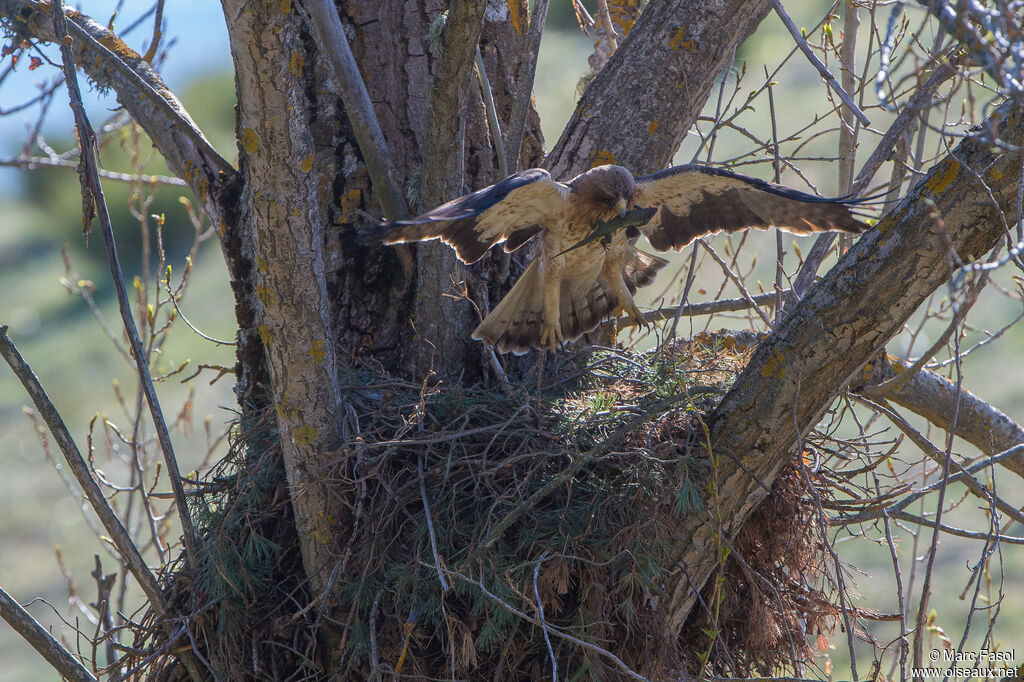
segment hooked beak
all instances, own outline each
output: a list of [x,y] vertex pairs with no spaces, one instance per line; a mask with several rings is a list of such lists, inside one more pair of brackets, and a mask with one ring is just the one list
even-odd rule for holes
[[615,204],[615,208],[620,216],[621,217],[625,217],[627,210],[627,200],[624,198],[620,198]]

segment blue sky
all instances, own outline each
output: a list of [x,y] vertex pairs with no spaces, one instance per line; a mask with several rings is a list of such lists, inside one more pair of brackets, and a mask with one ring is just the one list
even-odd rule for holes
[[[230,68],[228,40],[220,3],[212,0],[167,0],[165,4],[163,47],[170,46],[170,55],[160,71],[172,90],[179,91],[191,80],[206,73]],[[49,64],[32,71],[28,71],[28,58],[24,56],[17,69],[0,87],[0,109],[5,109],[32,98],[40,84],[51,82],[59,70]],[[26,136],[26,127],[36,120],[39,109],[35,106],[0,119],[0,156],[6,157],[18,154]],[[79,77],[90,118],[96,126],[118,106],[113,94],[96,93],[86,79]],[[43,133],[57,135],[65,139],[71,124],[71,116],[63,88],[51,106]],[[107,24],[119,3],[115,0],[86,0],[79,3],[67,3],[103,24]],[[125,0],[115,22],[115,28],[126,28],[154,5],[150,1]],[[152,34],[152,16],[124,39],[135,50],[142,52],[148,47]],[[10,196],[17,191],[19,171],[0,167],[0,196]],[[51,45],[46,51],[53,59],[57,55]],[[10,59],[9,55],[0,66],[5,67]]]

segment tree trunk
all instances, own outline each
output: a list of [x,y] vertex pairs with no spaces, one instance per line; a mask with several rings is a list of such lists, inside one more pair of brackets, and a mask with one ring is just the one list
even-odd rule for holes
[[[281,2],[224,0],[238,89],[237,135],[243,184],[238,205],[242,258],[249,264],[255,285],[247,290],[254,317],[240,321],[242,337],[256,333],[266,350],[263,358],[248,357],[247,376],[269,376],[268,386],[248,386],[244,396],[258,406],[268,399],[275,407],[305,566],[315,594],[328,590],[328,579],[349,538],[349,501],[339,494],[327,463],[338,444],[338,368],[367,360],[398,376],[422,377],[431,369],[441,378],[475,381],[483,374],[482,349],[467,339],[474,322],[471,304],[445,296],[453,291],[451,250],[435,244],[418,247],[417,270],[405,272],[393,247],[365,247],[361,235],[374,229],[379,210],[326,61],[318,58],[312,37],[297,11],[283,12]],[[455,71],[464,86],[448,89],[456,98],[437,97],[429,90],[437,58],[424,49],[423,38],[445,3],[370,2],[348,3],[343,20],[400,175],[413,185],[418,175],[431,185],[419,189],[431,204],[498,180],[478,91],[470,87],[466,59]],[[476,6],[483,19],[483,47],[500,118],[510,110],[513,78],[523,40],[521,24],[505,20],[511,10],[503,2],[498,10]],[[465,121],[463,140],[461,127],[430,133],[427,102],[437,100],[439,121]],[[498,259],[490,257],[470,269],[477,280],[496,280]],[[534,114],[525,150],[531,163],[540,149],[537,119]],[[445,158],[421,158],[420,151],[433,140],[436,148],[463,151]],[[479,36],[472,34],[463,46],[472,62]],[[496,297],[506,291],[514,276],[496,284]],[[459,100],[467,100],[465,117],[458,116]],[[525,16],[525,2],[517,8]]]
[[[377,226],[365,217],[380,214],[357,148],[342,115],[335,135],[342,160],[331,203],[341,235],[332,245],[330,288],[336,311],[337,346],[348,358],[367,357],[397,375],[423,377],[430,368],[442,379],[474,382],[486,372],[481,346],[467,338],[478,320],[469,302],[448,297],[455,291],[451,277],[462,269],[448,248],[434,242],[406,247],[412,251],[417,268],[405,273],[394,248],[362,246],[359,236]],[[423,39],[449,3],[435,0],[419,3],[362,1],[347,3],[342,16],[354,52],[387,139],[398,175],[405,182],[411,211],[416,212],[500,180],[479,91],[463,69],[456,73],[463,81],[454,94],[463,93],[466,115],[459,117],[459,99],[442,98],[436,116],[444,122],[465,122],[439,138],[453,141],[434,146],[444,154],[423,155],[431,143],[429,102],[438,56]],[[480,43],[500,120],[507,120],[524,39],[526,2],[488,2],[484,12]],[[469,269],[469,282],[488,285],[491,300],[496,300],[513,284],[521,265],[500,281],[497,276],[500,257],[489,255]],[[537,115],[531,110],[522,157],[526,166],[539,163],[542,146]]]

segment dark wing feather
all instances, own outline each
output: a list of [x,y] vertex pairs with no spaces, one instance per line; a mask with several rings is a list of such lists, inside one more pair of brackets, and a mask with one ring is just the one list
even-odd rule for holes
[[528,169],[511,176],[494,185],[454,200],[412,219],[383,224],[380,242],[394,244],[433,239],[440,239],[454,248],[462,262],[471,263],[480,259],[491,246],[507,240],[506,251],[514,250],[561,215],[569,188],[551,179],[547,171],[540,169]]
[[660,207],[659,212],[641,228],[657,250],[681,249],[699,237],[722,231],[730,233],[749,228],[766,229],[773,227],[800,235],[833,230],[857,234],[869,227],[853,215],[848,206],[856,201],[818,197],[748,176],[721,169],[697,165],[681,165],[636,179],[634,204],[640,207]]

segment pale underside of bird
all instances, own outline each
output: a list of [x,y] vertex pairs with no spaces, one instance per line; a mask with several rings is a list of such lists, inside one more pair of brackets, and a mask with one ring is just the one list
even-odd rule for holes
[[[633,243],[642,232],[656,250],[681,249],[700,237],[719,232],[775,228],[800,235],[831,230],[857,234],[868,228],[850,212],[851,201],[822,198],[726,170],[696,165],[676,166],[638,179],[621,166],[607,165],[590,169],[565,184],[556,181],[543,169],[526,169],[492,186],[461,197],[410,220],[383,224],[380,240],[390,245],[438,238],[455,249],[462,262],[474,263],[496,244],[503,243],[505,252],[515,251],[539,233],[534,259],[514,286],[471,335],[502,352],[524,353],[532,348],[552,348],[592,330],[619,311],[642,323],[643,316],[631,297],[637,289],[651,284],[668,261],[634,248]],[[635,207],[657,209],[647,223],[580,245],[598,225],[623,215]]]

